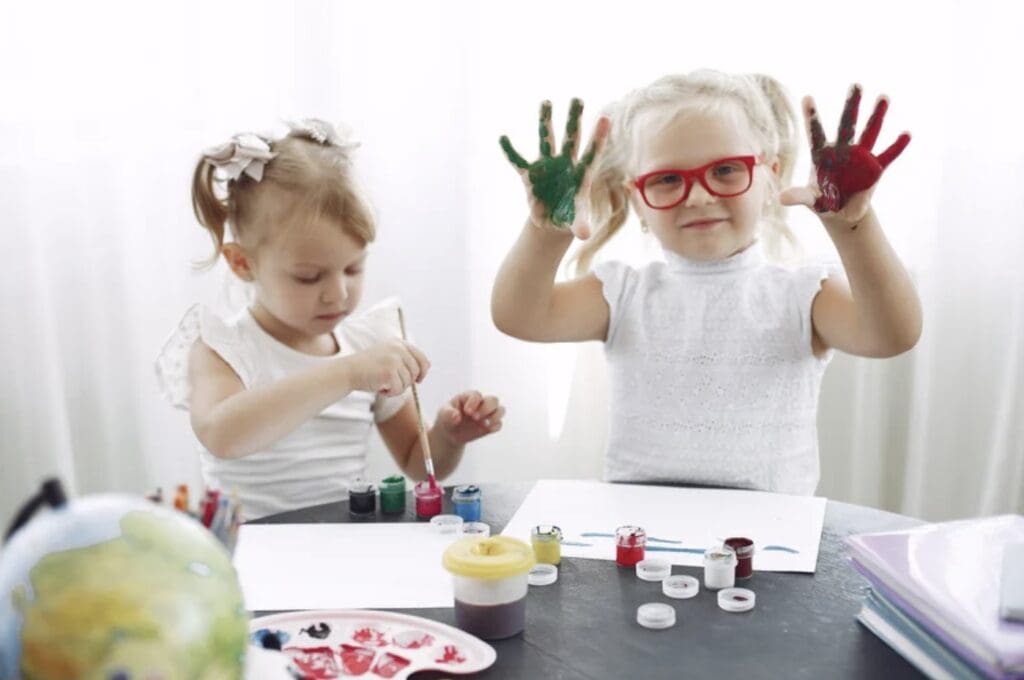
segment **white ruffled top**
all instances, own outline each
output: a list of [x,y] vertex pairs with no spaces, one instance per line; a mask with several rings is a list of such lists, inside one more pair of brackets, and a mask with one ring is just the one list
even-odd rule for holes
[[[372,426],[393,416],[404,405],[409,393],[387,398],[358,390],[339,400],[270,447],[238,459],[222,460],[204,449],[199,452],[204,481],[209,487],[237,493],[246,520],[302,507],[341,500],[347,497],[347,483],[364,474],[368,441]],[[156,361],[157,378],[164,397],[176,407],[188,409],[191,389],[188,374],[188,357],[192,346],[199,338],[231,367],[247,389],[269,384],[298,371],[324,364],[342,355],[354,353],[392,337],[400,337],[397,299],[391,298],[343,321],[333,330],[340,353],[330,357],[304,354],[280,342],[258,325],[248,308],[229,319],[221,318],[202,305],[191,306],[168,339]]]

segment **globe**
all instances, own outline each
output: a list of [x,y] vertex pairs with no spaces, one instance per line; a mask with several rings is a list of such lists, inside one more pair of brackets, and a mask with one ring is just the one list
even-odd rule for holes
[[249,619],[230,555],[211,533],[189,516],[132,496],[99,495],[73,500],[35,518],[14,533],[0,551],[0,680],[75,678],[95,680],[222,680],[242,678]]

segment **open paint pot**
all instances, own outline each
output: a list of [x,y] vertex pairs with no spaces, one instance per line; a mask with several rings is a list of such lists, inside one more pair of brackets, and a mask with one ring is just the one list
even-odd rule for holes
[[633,567],[645,557],[646,534],[645,530],[639,526],[620,526],[616,531],[616,563],[623,567]]
[[481,491],[479,487],[475,485],[462,485],[454,488],[452,492],[452,506],[455,514],[461,516],[465,522],[475,522],[480,520],[481,516]]
[[414,488],[415,506],[415,510],[417,518],[422,519],[429,519],[441,513],[442,509],[442,505],[443,491],[442,487],[436,485],[432,487],[428,481],[423,481],[416,484]]
[[755,549],[753,540],[745,537],[731,537],[724,540],[724,545],[732,548],[736,555],[737,561],[735,571],[735,579],[740,580],[750,578],[753,573],[753,557]]
[[393,475],[385,478],[380,482],[379,489],[381,512],[385,514],[399,514],[404,513],[405,509],[406,491],[406,485],[405,478],[400,475]]
[[351,516],[357,518],[363,518],[375,516],[376,508],[376,490],[372,484],[358,478],[349,485],[349,511]]
[[494,536],[486,538],[469,537],[458,540],[446,549],[443,558],[443,565],[454,577],[454,610],[456,625],[463,630],[485,640],[502,639],[518,634],[524,629],[528,575],[535,563],[532,547],[520,540],[504,536]]
[[560,565],[562,532],[559,527],[552,525],[537,525],[531,531],[531,543],[537,562],[555,565]]

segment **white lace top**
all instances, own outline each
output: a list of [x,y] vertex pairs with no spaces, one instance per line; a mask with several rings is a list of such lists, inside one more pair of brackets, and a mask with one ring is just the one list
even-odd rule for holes
[[819,478],[816,414],[821,379],[831,353],[817,359],[812,352],[811,304],[828,272],[823,266],[807,266],[792,270],[766,262],[758,244],[725,260],[711,263],[694,262],[667,251],[665,263],[653,263],[638,270],[618,262],[606,262],[594,268],[610,308],[610,323],[605,348],[610,374],[610,427],[605,476],[610,481],[679,481],[798,494],[814,494]]
[[[354,392],[336,402],[267,449],[233,460],[219,459],[204,449],[199,452],[204,480],[209,487],[237,492],[246,520],[311,505],[337,501],[347,497],[347,482],[364,475],[368,440],[373,423],[384,421],[399,411],[409,395],[386,398],[364,392]],[[176,407],[189,409],[188,355],[198,337],[226,361],[247,389],[269,384],[300,370],[336,359],[301,353],[281,343],[261,328],[247,308],[231,319],[222,319],[200,304],[189,309],[158,355],[156,370],[163,395]],[[389,299],[341,322],[334,331],[341,355],[356,352],[390,337],[400,336],[396,299]]]

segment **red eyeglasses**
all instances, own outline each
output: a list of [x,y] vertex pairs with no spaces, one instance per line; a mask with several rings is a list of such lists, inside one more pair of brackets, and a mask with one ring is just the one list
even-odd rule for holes
[[752,155],[718,159],[697,168],[689,169],[664,169],[645,174],[635,178],[634,185],[640,192],[645,204],[654,209],[668,209],[673,208],[685,201],[689,195],[695,179],[711,195],[719,197],[734,197],[747,191],[752,185],[753,169],[758,163],[757,157]]

